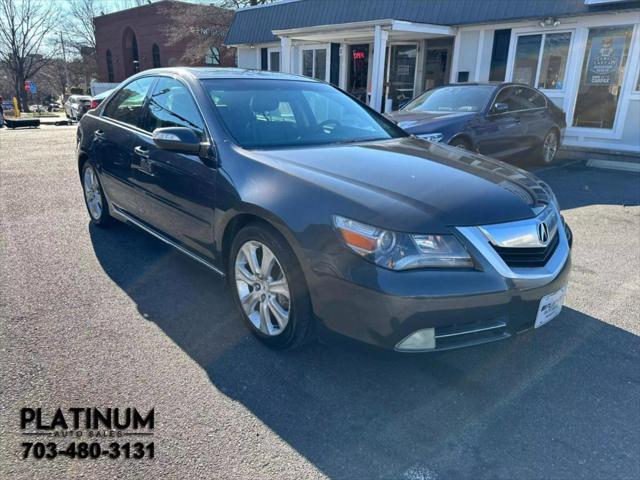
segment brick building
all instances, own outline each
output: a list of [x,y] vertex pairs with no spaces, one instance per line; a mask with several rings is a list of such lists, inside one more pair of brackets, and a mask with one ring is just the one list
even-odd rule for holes
[[[200,56],[194,56],[192,45],[193,37],[184,36],[177,41],[172,39],[172,29],[180,28],[179,21],[184,22],[185,15],[193,14],[194,18],[203,18],[200,14],[203,8],[211,9],[216,7],[191,4],[174,0],[164,0],[157,2],[100,16],[93,18],[95,29],[99,80],[106,82],[119,82],[140,71],[152,68],[182,65],[199,66],[235,66],[235,50],[213,45],[217,43],[212,40],[212,46],[206,47]],[[229,11],[217,9],[221,17]],[[193,26],[202,31],[203,25]],[[174,16],[173,12],[181,12]]]

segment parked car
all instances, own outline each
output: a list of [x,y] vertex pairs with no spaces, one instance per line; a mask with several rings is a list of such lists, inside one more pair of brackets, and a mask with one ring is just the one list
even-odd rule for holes
[[61,105],[60,104],[56,102],[53,102],[48,104],[47,111],[52,112],[56,112],[60,111],[61,107]]
[[427,91],[410,102],[400,110],[387,115],[408,132],[434,142],[442,142],[496,158],[505,159],[527,155],[545,163],[552,163],[561,144],[566,125],[564,112],[541,92],[526,85],[511,83],[489,84],[474,83],[448,85]]
[[64,104],[65,113],[67,118],[74,120],[80,120],[85,113],[91,108],[91,97],[84,95],[71,95]]
[[116,218],[138,227],[228,279],[233,298],[246,325],[262,341],[275,349],[302,345],[318,334],[333,331],[371,344],[404,352],[443,350],[502,339],[551,320],[562,307],[570,266],[571,232],[548,185],[524,170],[474,153],[410,136],[386,118],[330,85],[301,76],[235,69],[180,68],[152,70],[135,75],[105,102],[82,118],[78,131],[78,169],[92,225],[105,228]]
[[111,89],[100,93],[96,95],[91,98],[90,108],[93,109],[97,108],[97,106],[111,94],[115,89]]
[[30,105],[28,108],[30,112],[35,113],[41,113],[46,111],[46,109],[43,105],[37,104],[33,105]]

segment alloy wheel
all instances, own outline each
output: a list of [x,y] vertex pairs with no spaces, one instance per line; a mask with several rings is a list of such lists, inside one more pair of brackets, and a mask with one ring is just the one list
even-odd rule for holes
[[102,214],[103,205],[102,204],[102,195],[100,189],[100,185],[93,167],[89,166],[84,170],[83,179],[84,193],[89,212],[91,216],[94,220],[99,220]]
[[245,242],[238,251],[235,261],[235,277],[237,292],[242,308],[254,327],[266,336],[276,336],[285,330],[289,322],[291,311],[291,298],[287,279],[280,263],[272,251],[265,245],[258,241],[253,240]]
[[550,163],[554,160],[558,147],[558,142],[556,134],[550,131],[545,138],[543,146],[543,156],[545,163]]

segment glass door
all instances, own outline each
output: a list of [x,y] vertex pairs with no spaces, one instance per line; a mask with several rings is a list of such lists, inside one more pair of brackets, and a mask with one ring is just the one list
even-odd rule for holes
[[625,26],[590,28],[574,110],[573,126],[604,129],[613,129],[617,112],[633,29],[633,25]]
[[351,45],[349,48],[349,71],[348,76],[347,91],[362,102],[367,103],[368,72],[369,62],[369,44],[363,44],[361,45]]
[[386,91],[386,98],[391,104],[391,110],[397,110],[405,103],[413,98],[414,94],[416,67],[417,53],[418,48],[417,44],[401,44],[389,46],[389,56]]
[[425,73],[424,90],[428,90],[449,83],[451,48],[452,50],[452,41],[449,41],[451,45],[434,47],[430,46],[428,41],[425,57],[425,64],[424,69]]

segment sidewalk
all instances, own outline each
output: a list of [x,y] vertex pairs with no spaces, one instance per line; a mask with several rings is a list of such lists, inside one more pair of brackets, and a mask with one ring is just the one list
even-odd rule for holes
[[588,167],[634,172],[640,172],[640,152],[624,152],[609,150],[596,150],[578,147],[563,147],[558,152],[556,162],[563,162],[580,160],[585,162]]

